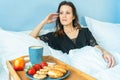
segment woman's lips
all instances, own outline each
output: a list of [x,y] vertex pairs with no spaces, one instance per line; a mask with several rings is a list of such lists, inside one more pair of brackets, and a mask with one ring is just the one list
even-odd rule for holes
[[62,19],[62,21],[68,21],[66,19]]

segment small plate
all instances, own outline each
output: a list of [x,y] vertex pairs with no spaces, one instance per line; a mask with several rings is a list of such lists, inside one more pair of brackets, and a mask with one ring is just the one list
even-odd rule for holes
[[[67,70],[66,74],[60,78],[53,78],[47,77],[43,80],[61,80],[69,76],[70,75],[70,71],[68,70]],[[26,73],[26,76],[31,79],[34,80],[39,80],[34,78],[32,78],[34,77]]]

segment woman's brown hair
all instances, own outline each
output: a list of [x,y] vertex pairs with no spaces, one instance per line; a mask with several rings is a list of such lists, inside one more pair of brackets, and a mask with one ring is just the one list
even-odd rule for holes
[[[58,14],[60,11],[61,6],[66,5],[70,6],[72,8],[73,16],[75,16],[75,19],[73,21],[73,27],[77,27],[77,29],[81,29],[81,26],[80,26],[78,17],[76,9],[73,3],[68,1],[63,1],[59,4],[57,12]],[[56,21],[55,29],[56,28],[55,34],[60,35],[64,35],[63,26],[60,21],[59,16]]]

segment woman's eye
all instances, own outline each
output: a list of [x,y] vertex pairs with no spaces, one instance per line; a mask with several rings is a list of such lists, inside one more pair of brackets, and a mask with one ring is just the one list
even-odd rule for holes
[[64,12],[66,13],[61,12],[58,14],[70,14],[70,12]]
[[58,13],[61,14],[63,14],[63,12]]
[[70,12],[66,12],[66,14],[70,14]]

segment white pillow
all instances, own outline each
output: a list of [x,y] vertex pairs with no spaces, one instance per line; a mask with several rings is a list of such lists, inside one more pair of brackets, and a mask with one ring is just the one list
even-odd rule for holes
[[87,25],[87,26],[93,35],[99,45],[109,51],[119,52],[120,54],[120,43],[119,45],[120,41],[120,24],[116,24],[112,23],[104,22],[93,19],[89,17],[85,17],[85,18]]
[[28,51],[28,47],[31,46],[35,45],[34,46],[36,45],[37,46],[43,46],[44,48],[44,55],[49,55],[50,53],[49,49],[48,48],[47,43],[46,45],[43,41],[39,40],[36,39],[28,35],[28,33],[31,31],[23,31],[25,32],[21,31],[21,32],[8,31],[1,29],[0,30],[0,35],[1,39],[0,37],[0,42],[1,46],[0,44],[1,49],[0,52],[4,53],[4,55],[9,54],[28,54],[29,52]]

